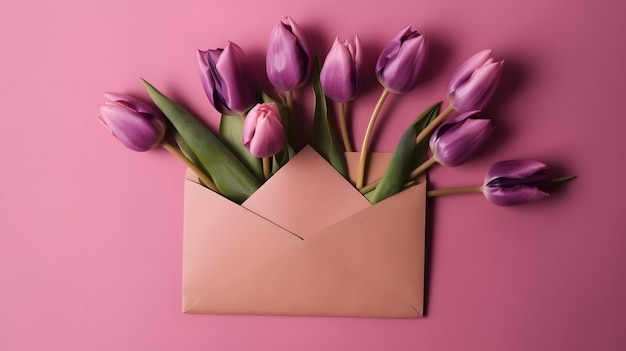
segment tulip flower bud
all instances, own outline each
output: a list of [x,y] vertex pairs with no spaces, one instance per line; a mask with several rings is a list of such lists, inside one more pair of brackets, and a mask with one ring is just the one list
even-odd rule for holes
[[492,50],[483,50],[470,58],[458,67],[452,76],[448,86],[448,96],[454,109],[459,112],[464,112],[483,109],[491,98],[494,92],[501,75],[503,61],[495,62],[492,57]]
[[111,101],[106,101],[100,108],[100,114],[99,119],[123,145],[132,150],[137,151],[146,151],[154,148],[160,145],[164,137],[166,129],[166,124],[165,119],[161,113],[144,102],[129,96],[117,93],[104,93],[104,97]]
[[253,156],[260,158],[272,156],[279,152],[284,146],[284,131],[279,111],[275,103],[264,103],[256,105],[250,110],[245,119],[243,126],[243,143],[246,149],[248,149]]
[[360,88],[361,82],[362,53],[360,40],[357,34],[354,41],[347,39],[342,43],[336,37],[331,49],[327,55],[320,73],[320,80],[325,95],[332,100],[338,102],[346,102],[355,98]]
[[429,142],[430,148],[436,161],[445,166],[457,166],[462,164],[469,160],[484,143],[490,134],[492,129],[490,120],[486,119],[477,119],[471,118],[480,110],[463,113],[445,120],[432,135]]
[[272,32],[268,46],[266,61],[266,67],[267,75],[272,85],[281,90],[286,91],[291,91],[304,85],[310,77],[313,63],[311,56],[311,52],[303,34],[297,24],[290,17],[286,17],[277,24]]
[[376,66],[376,75],[379,82],[388,90],[395,93],[405,93],[411,90],[417,85],[417,81],[424,65],[427,54],[427,40],[425,36],[411,30],[411,26],[407,26],[395,36],[393,40],[384,48],[378,59]]
[[200,70],[200,76],[206,94],[210,102],[220,113],[229,115],[236,114],[241,114],[245,112],[253,105],[257,102],[258,95],[256,82],[254,80],[250,70],[245,61],[243,50],[235,43],[229,42],[224,49],[217,49],[204,51],[198,50],[198,59]]
[[547,171],[547,166],[539,161],[529,160],[513,160],[499,162],[493,165],[487,173],[483,187],[483,192],[486,198],[496,205],[505,206],[517,205],[527,202],[543,199],[551,196],[546,192],[552,180]]

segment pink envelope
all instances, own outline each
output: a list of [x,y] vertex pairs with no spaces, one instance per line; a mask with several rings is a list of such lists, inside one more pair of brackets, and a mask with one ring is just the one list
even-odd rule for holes
[[[425,183],[421,183],[372,206],[359,192],[310,147],[306,147],[240,206],[199,185],[194,174],[188,171],[185,183],[183,266],[183,313],[384,317],[421,317],[423,313],[424,265]],[[369,178],[374,179],[381,175],[391,155],[387,154],[372,154]],[[347,158],[351,170],[358,166],[358,153],[348,153]]]

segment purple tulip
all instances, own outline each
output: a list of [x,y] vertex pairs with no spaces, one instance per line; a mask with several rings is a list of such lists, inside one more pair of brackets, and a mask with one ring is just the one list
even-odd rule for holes
[[271,34],[266,59],[266,69],[268,77],[273,86],[284,91],[291,91],[304,85],[310,77],[313,63],[311,56],[311,52],[303,34],[297,24],[290,17],[286,17],[277,24]]
[[166,129],[166,124],[165,119],[161,113],[144,102],[129,96],[117,93],[108,92],[103,95],[110,101],[106,101],[100,108],[100,114],[99,119],[123,145],[132,150],[137,151],[146,151],[154,148],[160,145],[164,137]]
[[490,120],[486,119],[477,119],[471,118],[480,111],[476,110],[460,114],[445,120],[432,135],[429,142],[430,148],[436,161],[440,164],[447,166],[457,166],[462,164],[469,160],[484,143],[490,134],[492,129]]
[[492,57],[492,50],[483,50],[470,58],[457,68],[448,84],[448,96],[454,109],[459,112],[483,109],[491,98],[495,90],[501,75],[503,61],[495,62]]
[[425,36],[411,30],[411,26],[409,25],[397,34],[394,38],[383,50],[378,59],[376,66],[376,75],[379,82],[388,90],[395,93],[405,93],[411,90],[417,85],[417,81],[424,65],[427,54],[428,44]]
[[342,43],[336,37],[331,49],[327,55],[320,73],[320,79],[323,90],[326,96],[332,100],[338,102],[346,102],[355,98],[360,88],[361,82],[362,53],[360,40],[357,34],[354,41],[347,39]]
[[212,105],[221,113],[229,115],[236,114],[241,114],[247,111],[250,107],[256,103],[258,94],[257,87],[250,70],[245,61],[243,50],[236,43],[228,42],[227,46],[223,49],[216,49],[204,51],[198,50],[198,59],[200,70],[200,75],[203,86],[207,96]]
[[546,192],[552,180],[547,171],[547,166],[539,161],[529,160],[514,160],[512,161],[504,161],[494,164],[487,173],[485,177],[485,182],[483,186],[483,192],[486,198],[496,205],[505,206],[518,205],[526,202],[538,200],[551,196]]
[[246,116],[243,126],[243,143],[253,156],[260,158],[273,156],[283,148],[284,144],[284,131],[279,111],[275,103],[262,103],[254,106]]

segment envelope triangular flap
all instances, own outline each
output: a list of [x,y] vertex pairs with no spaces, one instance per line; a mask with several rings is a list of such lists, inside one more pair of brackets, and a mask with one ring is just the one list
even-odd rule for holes
[[341,220],[372,205],[345,179],[315,151],[308,145],[303,149],[244,202],[242,206],[294,233],[304,238]]
[[231,280],[226,284],[216,285],[205,291],[205,295],[199,299],[192,312],[226,314],[258,314],[387,317],[418,317],[422,316],[423,286],[424,243],[423,225],[425,188],[422,184],[356,214],[304,240],[298,245],[276,254],[274,258]]

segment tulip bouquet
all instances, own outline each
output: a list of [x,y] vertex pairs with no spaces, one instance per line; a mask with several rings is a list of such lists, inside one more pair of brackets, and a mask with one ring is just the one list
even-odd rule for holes
[[[217,136],[187,111],[144,80],[144,84],[157,109],[133,97],[116,93],[105,93],[107,100],[100,110],[100,119],[123,144],[132,150],[145,151],[161,146],[174,154],[195,172],[203,185],[237,203],[243,202],[297,153],[293,124],[294,112],[293,92],[311,80],[315,96],[315,106],[312,137],[308,142],[348,180],[344,152],[353,152],[344,107],[358,96],[363,73],[363,54],[359,37],[342,41],[336,38],[322,65],[316,64],[305,35],[293,19],[287,17],[278,23],[272,32],[267,52],[266,69],[269,81],[282,94],[276,98],[260,91],[248,67],[244,52],[237,44],[230,42],[223,48],[198,52],[200,78],[209,101],[222,116]],[[480,117],[481,111],[492,97],[501,75],[503,61],[495,61],[491,50],[480,51],[459,66],[450,79],[447,91],[448,106],[442,110],[439,102],[422,113],[401,138],[393,157],[382,178],[365,185],[370,141],[378,115],[389,94],[404,94],[415,87],[424,68],[428,49],[427,37],[408,26],[400,31],[382,50],[375,67],[375,74],[382,87],[382,93],[370,119],[360,150],[360,163],[354,186],[374,204],[403,190],[433,165],[456,166],[468,161],[487,139],[492,130],[491,121]],[[481,192],[496,205],[513,205],[549,196],[547,190],[551,185],[573,178],[569,177],[553,179],[548,173],[545,165],[537,161],[504,161],[495,165],[487,172],[484,185],[466,188],[431,190],[429,196],[469,192]],[[340,134],[334,131],[335,121],[330,121],[326,97],[336,104]],[[429,147],[430,157],[425,157]]]
[[[214,133],[189,112],[143,79],[143,84],[156,107],[130,96],[106,92],[107,102],[100,108],[100,120],[127,148],[142,152],[161,146],[180,158],[189,168],[186,178],[183,241],[183,311],[192,313],[404,317],[423,317],[425,197],[464,193],[481,193],[494,204],[508,206],[546,198],[550,187],[574,177],[553,178],[543,163],[531,160],[515,160],[496,163],[487,171],[483,185],[459,188],[426,190],[426,171],[436,164],[452,167],[467,162],[492,133],[492,123],[480,114],[493,95],[502,72],[503,61],[495,61],[491,50],[480,51],[461,64],[452,75],[447,90],[446,105],[439,101],[422,112],[401,136],[393,155],[369,152],[370,141],[379,114],[389,94],[403,94],[416,87],[428,54],[428,38],[406,26],[382,50],[374,70],[382,92],[371,116],[359,151],[354,151],[344,106],[357,100],[363,75],[363,53],[359,36],[341,41],[337,37],[322,63],[317,62],[301,29],[289,16],[278,23],[271,34],[266,59],[266,75],[276,91],[268,93],[261,91],[250,72],[243,49],[231,41],[223,48],[197,52],[200,79],[208,100],[221,115],[218,133]],[[311,134],[306,140],[299,140],[295,122],[310,119],[296,118],[294,92],[311,83],[314,99]]]

